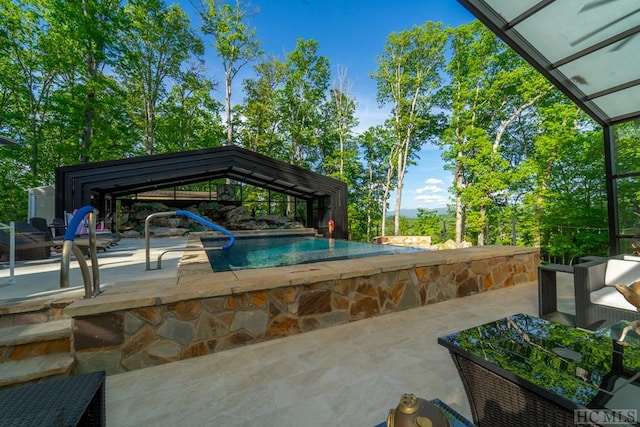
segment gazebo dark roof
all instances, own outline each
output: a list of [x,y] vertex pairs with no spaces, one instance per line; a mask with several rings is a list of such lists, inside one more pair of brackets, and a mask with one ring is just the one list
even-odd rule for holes
[[92,203],[92,199],[103,200],[107,197],[116,198],[146,191],[207,181],[212,179],[227,178],[306,200],[310,208],[316,200],[321,211],[313,218],[314,223],[306,225],[321,229],[325,227],[328,220],[333,219],[335,223],[334,237],[347,238],[347,188],[344,182],[235,146],[162,154],[62,167],[56,168],[56,216],[62,217],[64,213]]

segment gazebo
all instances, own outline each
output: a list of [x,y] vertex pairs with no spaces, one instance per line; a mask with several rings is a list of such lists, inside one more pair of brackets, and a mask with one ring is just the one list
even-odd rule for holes
[[306,226],[315,228],[321,231],[326,230],[329,219],[335,222],[334,238],[347,238],[347,187],[344,182],[235,146],[223,147],[154,155],[60,167],[56,169],[55,202],[56,217],[63,218],[65,213],[86,205],[92,205],[102,212],[108,212],[107,203],[123,197],[153,190],[163,189],[224,178],[248,184],[306,201]]
[[640,4],[636,1],[602,0],[580,1],[528,0],[457,0],[588,114],[603,128],[608,202],[608,220],[611,256],[618,254],[636,238],[621,226],[618,190],[623,183],[634,184],[640,177],[640,170],[617,170],[615,135],[614,125],[640,118],[640,57],[637,53],[640,49]]

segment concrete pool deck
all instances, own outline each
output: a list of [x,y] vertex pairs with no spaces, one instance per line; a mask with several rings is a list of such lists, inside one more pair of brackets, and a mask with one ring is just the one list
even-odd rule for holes
[[195,358],[107,377],[106,388],[107,421],[109,425],[126,427],[159,426],[212,426],[241,427],[256,425],[287,427],[340,425],[370,427],[385,420],[389,409],[395,408],[402,393],[412,393],[427,399],[439,398],[471,420],[470,411],[462,383],[446,349],[437,344],[437,337],[521,312],[533,315],[537,314],[537,287],[532,283],[498,290],[278,339]]
[[[77,262],[72,258],[70,265],[70,287],[65,289],[60,288],[60,253],[53,253],[49,259],[16,262],[13,283],[9,284],[10,272],[7,262],[0,269],[0,304],[5,304],[14,301],[42,300],[60,298],[67,296],[76,299],[84,296],[82,276]],[[177,271],[183,252],[170,252],[164,258],[164,268],[160,270],[145,271],[145,239],[122,239],[118,244],[110,248],[106,252],[98,251],[98,260],[100,268],[101,291],[110,291],[113,286],[133,281],[151,281],[177,278]],[[189,238],[160,238],[152,240],[152,256],[157,257],[159,252],[168,248],[180,248],[185,246]],[[88,259],[89,269],[91,264]]]

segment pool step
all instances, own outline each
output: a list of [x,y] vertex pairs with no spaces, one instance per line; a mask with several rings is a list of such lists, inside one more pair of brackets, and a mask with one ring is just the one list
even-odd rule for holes
[[54,321],[40,323],[10,326],[0,328],[0,388],[38,380],[46,377],[70,375],[75,364],[75,360],[71,353],[71,319],[63,319]]

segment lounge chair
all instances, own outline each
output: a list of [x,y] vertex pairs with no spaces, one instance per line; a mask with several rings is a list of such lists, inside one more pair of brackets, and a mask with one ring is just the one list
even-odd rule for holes
[[56,238],[65,236],[64,235],[66,230],[66,225],[63,219],[59,218],[54,218],[52,222],[51,227],[53,230],[54,234]]
[[[25,222],[15,222],[15,259],[18,261],[44,259],[51,257],[51,251],[56,245],[51,238],[51,234],[43,232]],[[8,260],[10,255],[10,236],[8,232],[0,231],[0,259],[4,260]]]
[[[114,233],[107,229],[101,226],[101,230],[96,230],[96,244],[98,250],[106,251],[110,246],[117,245],[121,238],[118,233]],[[81,248],[86,255],[88,255],[89,238],[88,237],[88,231],[85,226],[78,228],[79,235],[77,233],[74,241],[77,246]],[[66,231],[66,225],[62,219],[55,218],[51,226],[55,232],[55,241],[61,245],[63,243],[62,239]],[[73,217],[70,214],[69,219]]]

